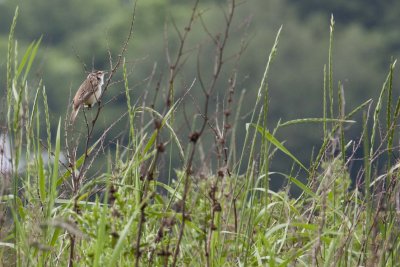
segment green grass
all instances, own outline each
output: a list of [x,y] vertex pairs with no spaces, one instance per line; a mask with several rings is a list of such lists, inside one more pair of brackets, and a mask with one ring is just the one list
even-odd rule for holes
[[[62,128],[63,122],[59,119],[53,139],[45,86],[40,83],[36,90],[31,90],[28,75],[41,40],[32,42],[19,62],[13,33],[17,20],[18,8],[10,32],[7,66],[7,108],[5,132],[10,141],[12,169],[3,170],[0,186],[0,260],[4,266],[179,266],[397,266],[399,261],[398,192],[398,162],[390,160],[395,152],[394,139],[398,136],[396,124],[400,111],[400,100],[393,101],[394,62],[390,65],[388,74],[377,100],[369,100],[347,113],[344,107],[344,92],[339,82],[336,93],[332,76],[333,24],[332,20],[327,72],[324,67],[323,114],[321,118],[304,118],[280,123],[274,128],[268,127],[269,72],[278,49],[279,30],[267,61],[252,115],[247,124],[244,140],[234,138],[243,99],[239,99],[231,127],[220,131],[203,117],[201,123],[193,122],[190,138],[179,136],[175,116],[180,110],[183,98],[172,95],[175,100],[164,113],[147,106],[132,105],[125,60],[122,65],[129,120],[128,143],[116,145],[116,149],[106,151],[106,159],[99,157],[108,129],[96,141],[90,136],[71,143],[68,127]],[[321,146],[309,164],[303,163],[276,137],[282,127],[291,127],[295,130],[300,124],[320,124],[323,133]],[[203,131],[200,126],[209,127],[213,137],[219,137],[217,144],[213,147],[217,164],[201,172],[206,160],[199,154],[210,147],[201,142]],[[348,166],[354,158],[354,148],[364,148],[363,167],[352,187]],[[285,155],[288,166],[293,166],[290,173],[274,173],[270,165],[276,152]],[[346,138],[345,128],[354,123],[359,114],[363,115],[362,130],[357,140]],[[88,179],[86,175],[96,160],[102,160],[107,170]],[[169,160],[179,157],[180,169],[171,170],[171,164],[160,164],[160,158],[166,154]],[[270,191],[270,181],[274,179],[283,179],[286,185],[278,192]],[[170,183],[161,182],[160,172],[170,174],[172,178]],[[151,120],[140,127],[136,117],[143,115]],[[73,149],[84,145],[90,144],[82,154]],[[301,192],[296,196],[289,193],[294,188]],[[61,155],[71,156],[76,153],[69,161],[62,159]],[[243,151],[234,150],[240,141]],[[206,95],[213,92],[213,88],[205,89]],[[44,117],[45,131],[40,127]],[[224,154],[225,147],[232,150]],[[178,54],[177,63],[182,60]],[[31,97],[29,90],[35,92]]]

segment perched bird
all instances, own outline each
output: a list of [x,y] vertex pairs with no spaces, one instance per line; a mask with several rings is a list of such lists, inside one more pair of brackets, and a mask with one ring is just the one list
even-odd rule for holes
[[74,97],[73,102],[73,109],[70,118],[71,124],[75,122],[76,117],[81,106],[90,107],[97,102],[99,102],[102,91],[102,87],[104,83],[104,75],[108,72],[102,71],[96,71],[89,74],[85,80],[80,86]]

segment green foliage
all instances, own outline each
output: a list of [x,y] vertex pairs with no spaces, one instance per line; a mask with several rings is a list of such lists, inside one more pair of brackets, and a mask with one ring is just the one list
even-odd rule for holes
[[[279,59],[291,57],[288,47],[298,48],[304,58],[313,54],[304,41],[286,44],[285,27],[278,28],[268,56],[260,57],[265,68],[256,72],[264,74],[246,97],[252,105],[241,112],[241,100],[233,103],[229,96],[236,88],[235,80],[242,66],[238,63],[223,64],[235,47],[221,45],[221,40],[229,35],[229,18],[224,32],[216,42],[213,69],[208,62],[210,54],[197,63],[198,76],[190,76],[193,60],[190,53],[180,55],[179,48],[198,42],[198,36],[185,42],[182,33],[191,31],[187,28],[178,33],[178,41],[171,41],[169,58],[183,64],[169,69],[165,93],[172,92],[174,101],[159,108],[161,104],[155,100],[150,105],[136,101],[138,93],[129,78],[131,71],[127,54],[121,55],[121,81],[109,90],[121,86],[126,102],[121,105],[125,113],[108,124],[96,124],[96,111],[85,110],[83,125],[72,126],[52,112],[55,91],[45,89],[46,79],[35,84],[31,74],[43,45],[52,43],[46,35],[23,46],[21,57],[15,37],[19,9],[15,10],[7,41],[6,98],[2,99],[1,132],[9,141],[12,153],[8,155],[1,143],[0,162],[8,157],[12,168],[1,170],[0,195],[0,257],[2,265],[29,266],[209,266],[366,266],[396,266],[399,260],[398,191],[398,163],[388,159],[395,153],[394,141],[398,136],[397,120],[400,114],[400,101],[394,93],[395,61],[390,64],[387,77],[374,100],[360,100],[345,109],[343,83],[336,84],[335,52],[353,41],[339,38],[363,31],[359,27],[337,30],[333,39],[333,17],[331,21],[331,34],[316,45],[325,44],[328,52],[321,93],[324,98],[319,104],[324,116],[308,116],[296,110],[297,119],[285,118],[274,125],[272,115],[277,110],[271,100],[284,93],[273,92],[280,82],[290,86],[294,81],[275,80],[276,69],[283,72],[284,64]],[[302,125],[321,128],[319,149],[307,165],[289,143],[302,143],[298,130]],[[64,55],[53,47],[48,50],[50,68],[65,61],[64,70],[72,71],[76,64],[70,58],[59,62],[51,57]],[[57,19],[66,19],[67,9],[79,5],[76,1],[48,7],[40,0],[36,5],[48,11],[50,7],[61,12]],[[251,118],[245,117],[244,138],[238,138],[234,135],[240,116],[251,110]],[[92,51],[105,49],[94,40],[101,34],[93,33],[92,38],[78,38],[82,46],[100,45]],[[118,28],[125,21],[110,14],[116,24],[110,24],[110,36],[120,36]],[[357,176],[353,179],[348,166],[357,160],[365,161]],[[121,138],[112,135],[112,128],[123,118],[127,117],[125,129],[119,132]],[[86,18],[80,9],[75,23],[88,23],[97,13],[89,11]],[[165,1],[152,1],[141,4],[143,9],[165,8]],[[357,140],[347,132],[346,127],[360,123]],[[288,172],[281,172],[272,164],[279,155]],[[349,64],[348,75],[364,73],[355,65]],[[100,10],[113,8],[108,1],[96,1]],[[273,192],[271,184],[277,180],[284,181],[283,187]],[[297,138],[282,141],[281,134],[285,130]],[[175,169],[164,162],[177,158],[180,165]],[[210,96],[217,101],[215,114],[207,111],[215,103],[208,102]],[[306,33],[306,38],[315,38],[316,25]],[[300,27],[289,23],[288,32],[293,34]],[[350,49],[355,58],[361,57],[363,50]],[[180,8],[176,20],[183,20],[185,7]],[[188,123],[184,131],[179,119],[186,116]],[[72,36],[66,27],[61,29],[60,36]],[[158,25],[165,17],[151,14]],[[23,21],[40,10],[28,11]],[[93,127],[99,128],[100,135],[91,135]],[[111,54],[120,42],[113,39]],[[271,0],[271,5],[282,8],[283,4]],[[108,135],[112,136],[111,148],[105,140]],[[165,172],[171,176],[170,183],[165,183]],[[218,88],[229,88],[224,91],[213,90],[213,83]],[[232,111],[238,112],[233,121],[229,117]],[[297,75],[304,75],[308,70],[299,69]],[[222,91],[225,95],[222,101],[217,97]],[[187,112],[185,105],[196,107]],[[204,97],[206,111],[201,110]],[[280,105],[291,105],[280,99]],[[46,25],[50,33],[54,25]],[[144,28],[153,28],[151,21]],[[62,45],[60,40],[55,37],[54,42]],[[309,151],[314,149],[310,146],[304,146]],[[321,76],[317,70],[312,75]],[[186,86],[186,76],[191,83]],[[189,94],[192,102],[186,102]],[[291,194],[295,189],[300,194]]]
[[[271,73],[274,77],[269,84],[270,89],[269,122],[275,125],[280,119],[291,120],[301,117],[321,117],[321,93],[322,75],[309,75],[320,73],[326,61],[328,42],[326,26],[332,12],[336,17],[338,33],[335,37],[335,61],[332,67],[335,74],[335,80],[343,81],[347,109],[353,109],[369,98],[376,97],[377,87],[381,84],[385,68],[391,56],[396,54],[397,29],[388,34],[386,29],[364,27],[361,10],[371,9],[371,5],[361,5],[358,10],[360,14],[346,17],[353,20],[345,23],[338,13],[356,4],[326,2],[323,10],[321,3],[312,8],[313,2],[307,1],[294,4],[290,1],[274,0],[270,1],[256,0],[240,6],[233,30],[230,34],[231,41],[226,49],[232,56],[243,39],[240,33],[245,31],[250,41],[239,66],[240,89],[257,88],[263,73],[259,66],[263,65],[267,46],[272,46],[276,30],[283,24],[285,29],[280,38],[282,42]],[[36,1],[24,1],[20,3],[20,18],[16,32],[21,49],[28,47],[31,41],[43,35],[42,44],[45,49],[38,52],[39,62],[31,73],[32,79],[42,79],[46,87],[49,100],[50,116],[54,131],[59,118],[66,115],[65,105],[71,100],[71,96],[86,75],[85,71],[108,68],[108,49],[114,55],[119,54],[119,46],[123,41],[128,27],[132,2],[128,1],[113,2],[102,0],[60,2],[40,0]],[[146,89],[154,88],[156,79],[166,79],[167,66],[165,52],[166,32],[172,56],[179,39],[172,23],[182,29],[194,1],[154,1],[138,1],[139,10],[135,27],[135,41],[129,45],[127,67],[129,84],[136,86],[136,97],[144,96]],[[180,78],[187,81],[196,75],[197,55],[188,52],[201,44],[200,66],[204,75],[212,71],[209,65],[214,59],[212,55],[214,51],[200,22],[196,21],[192,28],[187,47],[187,62],[181,72]],[[287,128],[279,132],[279,140],[286,140],[291,151],[305,151],[319,142],[319,128],[312,125],[308,127],[300,127],[296,136]],[[220,13],[222,2],[201,0],[200,5],[205,24],[212,34],[217,34],[219,26],[225,22]],[[6,42],[14,8],[18,1],[7,0],[0,3],[0,53],[6,54]],[[111,94],[106,95],[107,99],[116,98],[108,106],[103,117],[104,126],[123,113],[124,95],[122,87],[114,83]],[[242,112],[250,112],[251,103],[246,99],[254,99],[257,90],[247,90]],[[385,20],[397,9],[388,4],[378,4],[384,10]],[[246,133],[243,121],[239,121],[242,126],[237,129],[238,138],[243,139]],[[151,75],[155,65],[153,83],[143,87],[142,81]],[[359,123],[347,130],[354,136],[362,129]],[[288,171],[284,161],[277,160],[273,164],[282,170]],[[0,64],[0,82],[5,80],[5,64]],[[299,159],[304,162],[309,160],[311,153],[299,153]],[[301,17],[299,6],[309,11],[307,19]],[[113,133],[117,134],[122,131],[123,126],[118,125]],[[122,81],[124,75],[119,70],[116,77]],[[198,89],[192,91],[196,98]],[[100,136],[100,131],[95,130],[95,135]],[[336,9],[326,10],[334,5]],[[294,142],[298,138],[303,142]],[[296,49],[291,45],[296,42]]]
[[[384,27],[388,26],[388,22],[393,22],[399,19],[393,16],[393,10],[397,7],[398,3],[395,1],[385,1],[387,2],[368,0],[370,1],[358,0],[353,1],[339,0],[328,0],[323,2],[316,0],[309,0],[300,2],[291,0],[290,2],[297,5],[300,11],[303,16],[310,16],[315,12],[323,12],[328,14],[334,14],[339,22],[347,24],[356,21],[367,27],[375,28],[376,27]],[[385,14],[385,16],[381,16],[380,14]]]

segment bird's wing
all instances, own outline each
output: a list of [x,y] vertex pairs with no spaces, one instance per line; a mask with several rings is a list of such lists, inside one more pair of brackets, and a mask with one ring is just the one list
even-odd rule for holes
[[[93,79],[90,77],[83,82],[78,90],[79,93],[74,97],[74,103],[75,107],[77,107],[86,102],[89,98],[95,91],[97,87],[98,83],[96,79]],[[88,89],[89,87],[89,91]]]

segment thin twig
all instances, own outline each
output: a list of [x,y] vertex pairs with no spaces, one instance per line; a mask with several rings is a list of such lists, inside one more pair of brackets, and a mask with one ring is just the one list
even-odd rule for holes
[[[223,62],[223,54],[225,47],[229,34],[230,27],[232,22],[233,16],[235,9],[235,0],[232,0],[229,12],[227,18],[224,35],[221,42],[217,42],[216,53],[215,57],[214,70],[212,77],[211,82],[208,88],[204,94],[205,96],[204,110],[202,115],[203,117],[203,122],[201,126],[199,131],[191,132],[190,138],[192,146],[189,158],[185,168],[186,169],[184,179],[184,187],[182,197],[182,202],[183,204],[181,213],[182,215],[182,220],[179,231],[178,235],[178,239],[176,243],[174,252],[173,256],[172,267],[176,266],[177,262],[177,258],[180,250],[180,245],[185,227],[186,215],[186,201],[188,193],[189,193],[190,179],[189,179],[192,173],[192,168],[196,147],[197,142],[204,132],[205,129],[208,124],[208,119],[209,99],[215,88],[216,83],[218,79],[222,68]],[[209,251],[206,251],[206,258],[208,254],[209,256]],[[195,6],[197,8],[197,1]],[[194,14],[195,10],[191,13]],[[206,261],[209,262],[209,259]]]

